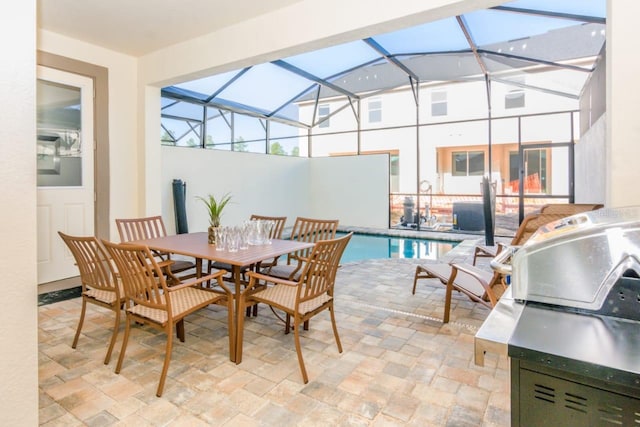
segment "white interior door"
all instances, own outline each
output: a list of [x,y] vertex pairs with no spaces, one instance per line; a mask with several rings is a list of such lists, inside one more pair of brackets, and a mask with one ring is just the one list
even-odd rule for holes
[[44,67],[38,67],[37,98],[37,190],[38,284],[46,283],[78,275],[78,270],[68,249],[57,233],[61,231],[68,234],[88,236],[94,234],[94,158],[93,123],[93,81],[89,78]]

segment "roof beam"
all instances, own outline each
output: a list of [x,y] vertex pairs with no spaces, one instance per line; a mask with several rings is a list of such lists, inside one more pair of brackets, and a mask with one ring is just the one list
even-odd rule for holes
[[176,100],[173,101],[175,102],[172,102],[165,106],[161,107],[161,110],[164,110],[169,108],[177,104],[178,103],[180,102]]
[[415,73],[407,67],[400,61],[392,55],[372,38],[367,38],[362,40],[377,52],[383,56],[387,61],[396,66],[415,80],[418,81],[420,80],[417,74]]
[[273,110],[269,115],[270,116],[274,115],[275,114],[300,97],[306,93],[311,91],[314,87],[318,85],[319,84],[314,83],[314,84],[308,87],[290,99],[288,100],[280,106]]
[[320,117],[319,117],[317,122],[313,123],[311,127],[316,126],[325,121],[329,119],[337,114],[347,108],[351,105],[351,101],[349,98],[349,102],[347,102],[343,105],[337,109],[326,116]]
[[242,114],[258,118],[269,119],[283,123],[292,126],[303,128],[310,128],[310,126],[304,123],[279,117],[268,116],[265,112],[260,111],[246,105],[235,103],[224,104],[212,101],[208,102],[192,98],[186,95],[165,88],[161,90],[162,96],[198,105],[206,106]]
[[592,23],[606,24],[606,18],[590,16],[548,11],[520,8],[505,6],[495,6],[490,9],[525,14],[548,17]]
[[493,55],[500,56],[507,58],[530,62],[546,65],[554,67],[583,72],[591,73],[594,69],[581,67],[575,65],[565,64],[539,59],[510,54],[510,53],[499,52],[488,50],[482,49],[478,49],[478,52],[481,53]]
[[332,89],[346,96],[357,99],[359,98],[359,96],[340,87],[324,79],[318,77],[293,65],[282,60],[276,60],[271,62],[271,63],[289,71],[302,77]]
[[478,53],[478,49],[476,44],[471,35],[467,25],[463,17],[457,14],[456,19],[475,57],[484,75],[486,76],[488,75],[488,71],[484,62]]
[[[469,30],[465,20],[463,16],[457,15],[456,19],[463,33],[484,76],[487,99],[487,105],[489,117],[491,116],[491,101],[490,78],[489,72],[482,58],[478,52],[477,45],[472,36]],[[489,172],[491,173],[491,169]],[[490,161],[491,164],[491,158]]]
[[194,119],[187,117],[179,116],[163,113],[161,115],[162,117],[174,120],[188,122],[194,122],[199,124],[203,124],[201,119]]
[[208,103],[223,91],[234,82],[238,79],[250,69],[252,67],[246,67],[239,72],[231,78],[231,79],[215,92],[208,97],[205,101]]

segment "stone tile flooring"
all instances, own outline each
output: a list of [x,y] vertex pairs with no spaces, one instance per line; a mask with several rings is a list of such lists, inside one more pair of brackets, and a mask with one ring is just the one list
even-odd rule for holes
[[[92,305],[88,307],[83,331],[76,350],[70,349],[81,308],[80,298],[39,306],[39,350],[40,424],[47,426],[188,426],[209,425],[232,426],[507,426],[510,422],[508,359],[487,353],[484,368],[473,364],[473,337],[490,311],[460,295],[454,295],[451,323],[443,325],[444,287],[439,282],[422,280],[415,295],[411,295],[413,275],[418,259],[384,259],[345,264],[339,270],[336,285],[336,315],[344,352],[338,353],[332,333],[328,312],[312,319],[310,330],[302,333],[302,349],[310,380],[305,386],[301,379],[292,335],[284,335],[283,326],[267,308],[261,307],[258,317],[246,320],[243,363],[236,365],[229,361],[224,308],[210,307],[186,318],[186,343],[175,342],[166,385],[161,399],[155,396],[165,348],[165,335],[147,327],[134,326],[121,374],[114,373],[123,333],[119,335],[110,365],[103,364],[113,320],[109,311]],[[448,259],[467,260],[472,243],[464,242],[448,254]]]

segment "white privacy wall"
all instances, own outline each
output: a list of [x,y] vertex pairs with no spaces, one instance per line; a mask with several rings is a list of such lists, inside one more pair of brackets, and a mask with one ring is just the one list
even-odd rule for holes
[[195,197],[212,193],[218,198],[228,192],[232,195],[232,199],[223,212],[222,225],[233,225],[241,223],[253,213],[274,216],[287,216],[292,226],[294,217],[308,213],[303,209],[307,206],[306,191],[309,182],[306,159],[282,156],[271,156],[249,153],[166,146],[162,148],[162,181],[160,186],[162,194],[162,214],[166,222],[169,234],[175,231],[175,214],[172,187],[173,179],[180,179],[187,183],[186,208],[189,232],[204,231],[209,227],[206,206]]
[[175,232],[175,213],[172,186],[173,179],[179,179],[187,183],[186,208],[189,232],[205,231],[208,225],[206,208],[195,196],[205,196],[210,193],[220,196],[228,192],[232,194],[232,201],[225,209],[222,220],[223,225],[234,225],[240,223],[254,213],[264,215],[287,216],[287,226],[292,226],[296,216],[333,219],[339,219],[341,225],[352,225],[388,228],[388,159],[387,155],[355,156],[314,159],[165,146],[162,150],[162,177],[160,185],[162,196],[162,211],[148,214],[162,214],[170,234]]
[[311,181],[310,192],[310,205],[313,216],[321,218],[330,218],[335,217],[340,220],[340,224],[345,225],[388,229],[389,223],[389,156],[386,154],[372,155],[316,158],[310,159],[310,177]]

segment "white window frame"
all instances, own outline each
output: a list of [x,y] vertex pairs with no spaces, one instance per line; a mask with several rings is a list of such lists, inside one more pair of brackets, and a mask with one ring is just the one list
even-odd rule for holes
[[433,117],[442,116],[448,116],[448,99],[446,90],[433,90],[431,93],[431,114]]
[[368,99],[368,123],[382,123],[382,97],[373,97]]
[[318,123],[319,121],[318,127],[321,128],[329,128],[330,126],[330,118],[325,119],[327,120],[321,121],[321,120],[326,117],[330,115],[331,111],[330,104],[321,104],[319,105],[318,106]]
[[525,90],[522,88],[518,88],[508,91],[505,95],[505,109],[524,108],[526,99],[525,98]]

